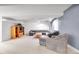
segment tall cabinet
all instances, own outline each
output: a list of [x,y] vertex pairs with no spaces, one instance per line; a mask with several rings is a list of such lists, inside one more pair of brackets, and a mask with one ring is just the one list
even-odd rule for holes
[[11,39],[14,39],[20,37],[24,35],[24,28],[19,22],[18,24],[11,26]]

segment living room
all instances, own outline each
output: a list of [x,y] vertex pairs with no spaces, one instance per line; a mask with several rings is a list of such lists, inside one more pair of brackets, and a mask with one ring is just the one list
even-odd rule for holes
[[[0,43],[0,53],[12,53],[17,54],[15,53],[22,54],[28,53],[33,54],[45,54],[52,53],[50,54],[63,53],[67,53],[65,54],[69,53],[73,54],[74,53],[79,53],[78,48],[79,50],[78,41],[78,36],[75,35],[78,33],[73,31],[76,30],[77,30],[74,23],[76,21],[71,22],[73,20],[70,20],[70,22],[66,20],[67,19],[71,19],[73,17],[74,20],[76,18],[78,14],[77,13],[78,8],[79,10],[79,5],[68,5],[65,4],[61,5],[63,4],[57,5],[58,4],[52,5],[53,4],[46,5],[48,4],[42,5],[33,5],[29,4],[31,5],[7,5],[1,6],[0,11],[1,15],[4,15],[2,16],[1,16],[2,22],[1,20],[2,24],[2,39]],[[75,36],[76,36],[75,40],[71,38]],[[70,34],[73,34],[74,32],[74,36]],[[73,29],[73,25],[74,27],[75,29]],[[46,41],[43,41],[44,39]],[[69,28],[71,27],[72,29]],[[78,23],[77,21],[76,23]],[[43,40],[41,40],[42,38]],[[70,24],[71,23],[73,24]],[[54,39],[51,39],[52,38]]]

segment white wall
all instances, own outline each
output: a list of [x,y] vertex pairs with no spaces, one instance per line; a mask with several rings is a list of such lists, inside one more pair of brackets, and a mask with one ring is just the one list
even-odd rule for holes
[[34,22],[27,22],[23,23],[27,26],[24,27],[26,27],[26,31],[25,29],[26,33],[30,31],[31,30],[49,30],[49,23],[47,22],[41,22],[38,21]]
[[47,22],[43,22],[35,21],[37,22],[31,21],[26,21],[28,22],[20,21],[14,21],[3,19],[5,21],[2,21],[2,41],[10,40],[10,37],[11,33],[10,35],[11,26],[16,23],[20,23],[24,26],[25,30],[25,34],[28,34],[30,30],[49,30],[49,23]]
[[0,43],[2,40],[2,17],[0,17]]

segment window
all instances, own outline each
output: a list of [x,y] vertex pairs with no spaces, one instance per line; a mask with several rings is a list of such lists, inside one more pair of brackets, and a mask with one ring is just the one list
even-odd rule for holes
[[53,21],[52,24],[52,28],[55,32],[55,30],[58,31],[59,29],[59,23],[58,19],[57,19]]

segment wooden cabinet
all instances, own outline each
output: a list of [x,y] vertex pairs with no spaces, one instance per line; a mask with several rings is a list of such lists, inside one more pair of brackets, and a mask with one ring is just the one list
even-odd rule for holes
[[11,27],[11,38],[14,39],[18,37],[20,37],[24,35],[24,28],[21,24],[17,24],[12,26]]
[[12,26],[11,29],[11,38],[16,38],[16,26]]

